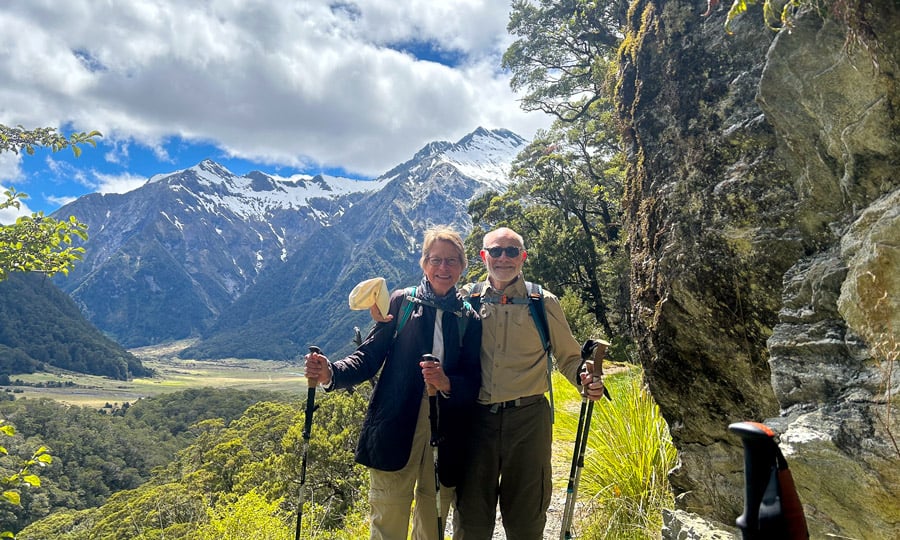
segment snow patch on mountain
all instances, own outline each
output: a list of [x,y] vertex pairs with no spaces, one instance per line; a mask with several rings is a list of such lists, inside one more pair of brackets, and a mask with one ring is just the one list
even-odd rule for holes
[[490,131],[480,127],[455,144],[443,143],[434,143],[422,150],[433,150],[436,154],[437,160],[451,165],[464,175],[495,189],[504,190],[510,182],[509,177],[512,162],[528,141],[510,131],[502,129],[498,129]]
[[[327,175],[314,176],[299,174],[285,177],[254,171],[244,176],[237,176],[222,166],[210,160],[205,160],[194,166],[170,173],[151,177],[146,184],[165,183],[173,190],[184,190],[191,194],[206,212],[219,213],[224,210],[244,219],[264,219],[274,210],[294,210],[311,207],[310,202],[316,199],[335,199],[349,194],[374,192],[383,188],[388,180],[359,180]],[[205,189],[191,189],[191,184],[199,185]]]

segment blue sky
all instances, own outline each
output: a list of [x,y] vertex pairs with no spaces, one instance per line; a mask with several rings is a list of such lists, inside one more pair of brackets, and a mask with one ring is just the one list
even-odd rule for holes
[[[29,155],[0,154],[0,185],[30,194],[21,212],[52,212],[71,199],[92,192],[124,192],[138,186],[151,176],[189,167],[208,157],[239,174],[259,170],[280,175],[325,173],[356,178],[374,178],[409,158],[422,146],[436,140],[455,141],[479,127],[511,129],[528,139],[551,122],[544,114],[522,112],[499,61],[514,37],[507,35],[509,2],[493,0],[323,1],[179,2],[175,0],[134,0],[110,3],[93,0],[13,0],[0,2],[0,125],[57,128],[62,132],[99,130],[98,149],[87,146],[77,160],[70,151]],[[0,222],[9,222],[15,215],[0,212]]]

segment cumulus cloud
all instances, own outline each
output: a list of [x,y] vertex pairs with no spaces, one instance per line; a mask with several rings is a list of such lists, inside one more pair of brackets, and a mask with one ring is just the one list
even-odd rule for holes
[[78,131],[96,129],[125,152],[133,142],[157,149],[169,137],[213,142],[229,155],[271,164],[338,166],[358,174],[377,175],[409,157],[424,144],[436,140],[456,140],[479,126],[509,128],[528,138],[550,122],[543,114],[522,112],[508,85],[508,75],[500,70],[500,57],[511,39],[506,33],[508,3],[494,0],[324,1],[179,2],[175,0],[135,0],[107,3],[84,0],[11,0],[0,13],[0,50],[11,52],[0,57],[0,124],[34,126],[72,125]]
[[95,172],[95,177],[97,181],[97,191],[101,193],[116,193],[121,194],[136,189],[147,182],[147,178],[129,174],[115,175],[111,175]]
[[[11,184],[15,183],[23,178],[21,167],[21,154],[10,152],[0,153],[0,182]],[[1,191],[5,191],[8,188],[4,187]]]

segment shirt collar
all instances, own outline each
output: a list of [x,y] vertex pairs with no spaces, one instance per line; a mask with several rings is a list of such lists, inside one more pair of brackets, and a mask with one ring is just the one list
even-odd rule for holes
[[503,289],[496,289],[491,285],[489,279],[487,282],[487,286],[486,293],[498,295],[506,294],[508,296],[524,296],[527,294],[527,290],[524,284],[525,282],[523,274],[519,273],[514,280]]

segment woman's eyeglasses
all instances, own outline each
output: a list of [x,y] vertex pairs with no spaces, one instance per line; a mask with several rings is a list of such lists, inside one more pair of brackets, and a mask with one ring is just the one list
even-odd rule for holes
[[457,258],[450,258],[432,257],[425,259],[429,265],[433,267],[438,267],[445,263],[450,268],[456,267],[460,265],[460,260]]
[[521,251],[519,247],[509,246],[507,247],[499,247],[483,248],[492,258],[498,258],[504,253],[510,258],[515,258],[519,256]]

